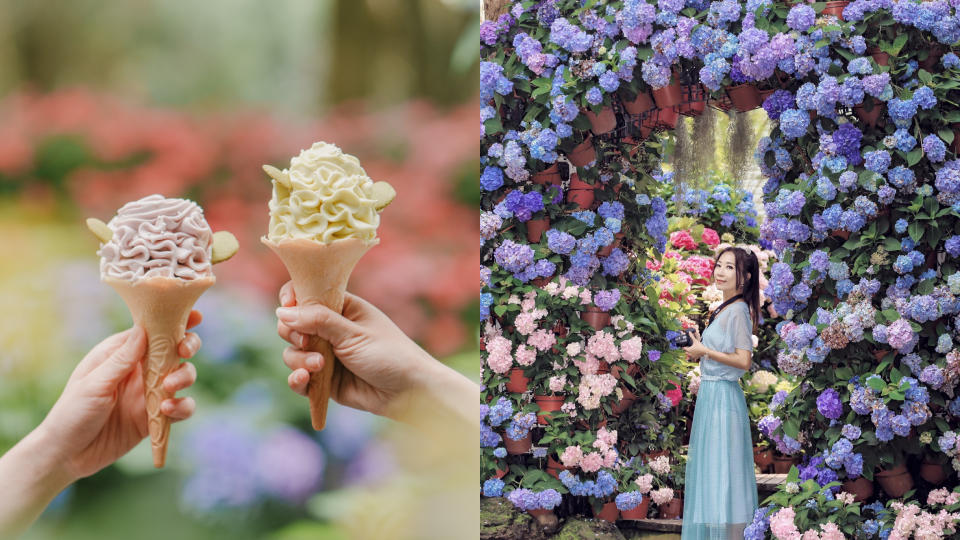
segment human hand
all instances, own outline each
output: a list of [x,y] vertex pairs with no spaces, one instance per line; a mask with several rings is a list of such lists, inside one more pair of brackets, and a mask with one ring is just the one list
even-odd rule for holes
[[426,379],[437,373],[438,366],[450,370],[434,359],[400,330],[387,315],[368,302],[350,293],[346,293],[342,315],[321,305],[298,306],[291,281],[281,287],[280,296],[281,308],[277,309],[278,323],[278,334],[293,345],[283,351],[283,360],[292,371],[288,378],[289,388],[302,395],[306,395],[311,372],[319,371],[328,360],[318,353],[303,350],[309,342],[309,336],[316,335],[328,341],[340,363],[334,371],[331,392],[331,397],[340,404],[396,419],[404,415],[409,405],[410,393],[422,387]]
[[684,348],[685,353],[686,352],[689,359],[698,359],[707,353],[707,348],[702,344],[700,335],[698,329],[690,329],[693,330],[689,332],[692,342],[690,346]]
[[[107,338],[92,349],[77,366],[71,375],[60,397],[37,430],[45,433],[43,439],[56,446],[55,452],[71,480],[91,475],[117,460],[148,435],[141,360],[146,353],[147,337],[143,328],[135,327]],[[187,388],[196,381],[196,368],[189,362],[185,362],[163,379],[164,388],[171,393]],[[161,412],[177,422],[193,415],[195,403],[191,397],[165,399],[161,405]],[[181,358],[192,358],[201,346],[200,338],[196,334],[188,332],[177,346]],[[200,312],[192,311],[187,322],[188,330],[202,321]]]

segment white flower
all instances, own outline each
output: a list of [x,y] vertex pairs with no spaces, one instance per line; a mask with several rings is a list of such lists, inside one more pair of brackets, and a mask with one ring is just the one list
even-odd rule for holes
[[650,462],[649,465],[651,470],[658,474],[665,474],[669,473],[670,469],[670,464],[668,456],[659,456]]
[[785,485],[785,491],[790,494],[795,494],[799,492],[799,485],[795,482],[790,482]]
[[758,370],[753,376],[751,380],[751,385],[759,391],[757,392],[764,393],[769,390],[770,386],[777,383],[778,379],[776,375],[766,370]]

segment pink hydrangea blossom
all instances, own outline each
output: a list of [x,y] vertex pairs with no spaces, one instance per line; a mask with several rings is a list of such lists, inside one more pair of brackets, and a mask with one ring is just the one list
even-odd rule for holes
[[773,514],[770,519],[770,529],[773,536],[779,540],[799,540],[801,536],[794,522],[795,516],[795,512],[792,507],[785,507]]
[[844,492],[840,492],[835,495],[836,499],[846,504],[853,504],[855,499],[855,495],[850,493]]
[[579,466],[583,471],[588,473],[597,471],[603,467],[603,456],[598,452],[591,452],[584,455],[580,462]]
[[523,335],[529,335],[538,328],[532,312],[522,312],[516,316],[514,323],[518,332]]
[[668,456],[659,456],[649,462],[650,469],[654,472],[660,475],[664,475],[670,473],[670,464]]
[[697,243],[688,230],[680,230],[671,234],[669,240],[671,245],[677,248],[685,249],[691,251],[696,250],[697,246]]
[[606,427],[601,427],[597,433],[597,439],[594,443],[594,446],[603,450],[611,448],[616,445],[618,434],[616,430],[607,430]]
[[701,236],[702,241],[711,249],[715,247],[720,244],[720,239],[719,235],[716,230],[709,228],[705,227]]
[[559,456],[562,464],[566,467],[578,467],[583,456],[583,452],[579,446],[568,446]]
[[665,395],[670,399],[673,406],[677,406],[680,402],[682,398],[682,392],[680,388],[676,383],[672,381],[668,381],[667,384],[673,388],[665,392]]
[[601,330],[590,337],[587,343],[586,348],[586,352],[610,363],[615,362],[620,359],[620,353],[614,341],[614,337],[611,333]]
[[575,403],[568,402],[561,405],[561,411],[566,414],[573,418],[577,417],[577,412]]
[[536,350],[522,345],[517,348],[517,350],[515,354],[517,363],[522,366],[529,366],[533,364],[536,358]]
[[638,476],[634,482],[638,487],[638,491],[643,494],[649,493],[652,488],[654,479],[653,475],[648,473],[643,475]]
[[658,260],[652,259],[647,259],[645,264],[647,269],[653,272],[659,271],[662,267],[662,262]]
[[573,357],[578,356],[582,352],[583,348],[583,344],[580,342],[568,343],[566,347],[566,352],[568,356]]
[[628,362],[632,363],[638,361],[642,356],[642,337],[636,336],[629,339],[622,341],[620,345],[620,356]]
[[551,392],[557,393],[563,391],[567,383],[567,379],[565,374],[562,375],[550,377],[549,382],[549,388]]
[[822,533],[821,540],[845,540],[845,536],[836,524],[831,522],[832,523],[826,523],[821,525]]
[[599,375],[590,374],[584,375],[581,379],[577,401],[586,410],[597,409],[600,405],[600,399],[611,394],[616,387],[617,381],[613,375],[607,373]]
[[585,289],[580,291],[579,295],[582,305],[588,305],[592,304],[593,299],[592,298],[592,294],[590,290]]
[[488,357],[487,362],[492,371],[499,374],[504,374],[508,372],[512,366],[513,362],[512,351],[512,344],[510,340],[502,336],[496,336],[487,343]]
[[674,497],[674,493],[673,489],[668,487],[664,487],[650,492],[650,496],[653,502],[659,506],[665,504],[669,503]]
[[603,457],[603,466],[607,468],[612,468],[616,465],[618,457],[617,452],[613,449],[609,449],[602,453]]
[[811,529],[804,532],[801,537],[801,540],[821,540],[819,533],[815,530]]
[[546,292],[551,296],[557,296],[561,291],[560,287],[558,283],[554,281],[547,284],[544,288],[545,292]]
[[578,369],[582,375],[592,375],[596,374],[599,368],[599,361],[595,356],[587,354],[584,359],[574,358],[572,360],[574,364]]
[[556,344],[556,336],[550,331],[543,329],[538,329],[529,336],[527,343],[531,346],[535,347],[538,351],[544,352],[548,350]]

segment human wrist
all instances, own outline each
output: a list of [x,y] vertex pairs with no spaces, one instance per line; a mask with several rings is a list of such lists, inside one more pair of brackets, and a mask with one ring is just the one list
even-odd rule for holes
[[61,450],[63,442],[58,440],[53,430],[44,422],[37,427],[18,444],[25,455],[29,457],[30,466],[33,470],[33,474],[42,488],[51,491],[55,495],[79,478],[68,466],[68,457]]
[[412,424],[422,423],[425,419],[438,420],[442,423],[465,424],[480,417],[471,410],[479,400],[479,387],[463,375],[434,358],[420,348],[418,367],[412,375],[411,383],[403,401],[406,405],[402,420]]

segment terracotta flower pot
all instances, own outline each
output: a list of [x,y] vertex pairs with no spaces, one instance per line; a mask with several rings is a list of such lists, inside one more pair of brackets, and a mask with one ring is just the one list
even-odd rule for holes
[[679,113],[676,108],[672,107],[670,108],[663,108],[658,110],[657,127],[670,130],[675,129],[679,119]]
[[841,490],[854,495],[856,502],[863,502],[870,498],[874,492],[874,486],[872,482],[863,477],[860,477],[855,480],[847,480],[842,483]]
[[646,519],[650,503],[650,499],[648,495],[644,495],[640,504],[633,509],[620,511],[621,520],[641,520]]
[[889,54],[880,50],[879,48],[875,47],[871,47],[866,50],[866,53],[870,55],[878,65],[883,66],[889,66]]
[[535,403],[540,407],[541,412],[537,414],[537,420],[539,424],[546,425],[548,412],[549,413],[560,411],[566,397],[562,395],[558,396],[550,395],[535,395],[534,398]]
[[768,448],[754,447],[754,462],[760,469],[762,473],[768,471],[773,462],[773,453],[771,449]]
[[532,434],[528,433],[525,437],[516,441],[512,440],[509,436],[503,435],[503,444],[509,455],[517,455],[524,454],[530,451],[532,447]]
[[682,516],[683,510],[683,499],[676,497],[664,505],[660,506],[662,519],[678,519]]
[[624,390],[624,394],[622,399],[611,406],[611,411],[614,416],[618,416],[627,410],[636,402],[637,396],[631,392]]
[[821,13],[823,15],[832,15],[836,16],[840,21],[844,20],[842,16],[842,12],[845,7],[849,4],[849,1],[827,1],[826,6]]
[[924,461],[921,465],[919,473],[921,478],[934,485],[939,486],[946,480],[948,474],[943,464]]
[[773,460],[773,464],[774,472],[778,474],[784,474],[789,473],[791,467],[795,464],[799,462],[798,458],[787,456],[782,456],[774,455]]
[[743,84],[727,88],[727,93],[732,103],[734,108],[740,112],[747,112],[760,107],[762,103],[759,92],[755,86],[751,84]]
[[581,319],[588,323],[592,327],[598,331],[604,328],[610,324],[611,316],[609,312],[598,310],[600,309],[594,306],[590,306],[587,310],[581,313]]
[[890,469],[879,470],[875,475],[876,480],[887,495],[894,498],[902,496],[913,487],[913,480],[903,463]]
[[661,108],[670,108],[680,104],[682,101],[682,91],[681,86],[674,76],[668,85],[662,88],[654,90],[652,92],[653,99],[657,106]]
[[881,349],[877,349],[872,351],[872,354],[875,359],[875,360],[880,361],[890,352],[889,350]]
[[549,515],[553,514],[553,510],[539,509],[532,509],[527,511],[532,517],[538,518]]
[[610,367],[609,363],[603,360],[599,360],[597,369],[596,374],[605,374],[610,373]]
[[577,204],[582,209],[590,209],[595,199],[594,190],[595,186],[582,181],[576,173],[572,173],[570,177],[570,187],[566,195],[567,201]]
[[950,148],[956,155],[960,155],[960,130],[954,129],[953,134],[954,132],[954,139],[951,144]]
[[567,154],[567,157],[571,164],[577,167],[583,167],[596,160],[596,152],[593,143],[593,139],[592,135],[588,135],[583,141]]
[[637,115],[647,111],[654,107],[654,103],[653,100],[648,92],[640,92],[635,100],[628,102],[624,100],[623,105],[627,112],[632,115]]
[[594,510],[594,517],[598,519],[604,520],[612,523],[616,522],[619,516],[619,511],[614,501],[613,502],[605,503],[599,511]]
[[617,124],[616,116],[612,107],[608,106],[603,109],[600,113],[594,113],[588,109],[583,111],[591,124],[591,131],[598,135],[608,133],[614,130]]
[[565,470],[569,470],[572,468],[564,466],[561,462],[554,460],[552,456],[549,456],[547,463],[547,472],[555,478],[559,478],[559,473]]
[[541,171],[534,173],[531,177],[531,181],[536,184],[544,185],[549,184],[558,185],[562,184],[562,178],[558,164],[554,163],[553,165]]
[[840,230],[831,230],[830,235],[841,239],[846,240],[848,239],[850,235],[850,231]]
[[759,90],[758,88],[759,97],[760,95],[761,106],[777,89],[769,89]]
[[925,70],[929,71],[937,64],[946,50],[940,45],[938,44],[930,48],[927,58],[919,63],[919,66]]
[[542,288],[546,286],[552,279],[553,276],[548,276],[546,277],[539,277],[532,280],[531,282],[535,287]]
[[657,458],[663,456],[669,455],[669,450],[658,450],[653,452],[642,453],[641,456],[644,462],[648,463]]
[[504,465],[505,469],[497,469],[493,477],[498,479],[501,478],[506,475],[509,470],[509,465]]
[[550,228],[550,221],[549,217],[543,217],[545,218],[531,219],[526,222],[526,235],[529,242],[535,244],[539,243],[544,232]]
[[860,121],[869,126],[876,127],[880,119],[884,109],[884,103],[869,96],[866,96],[863,103],[854,107],[854,112]]
[[506,390],[513,393],[523,393],[527,391],[530,379],[524,375],[523,368],[515,367],[509,371],[509,380],[506,385]]

